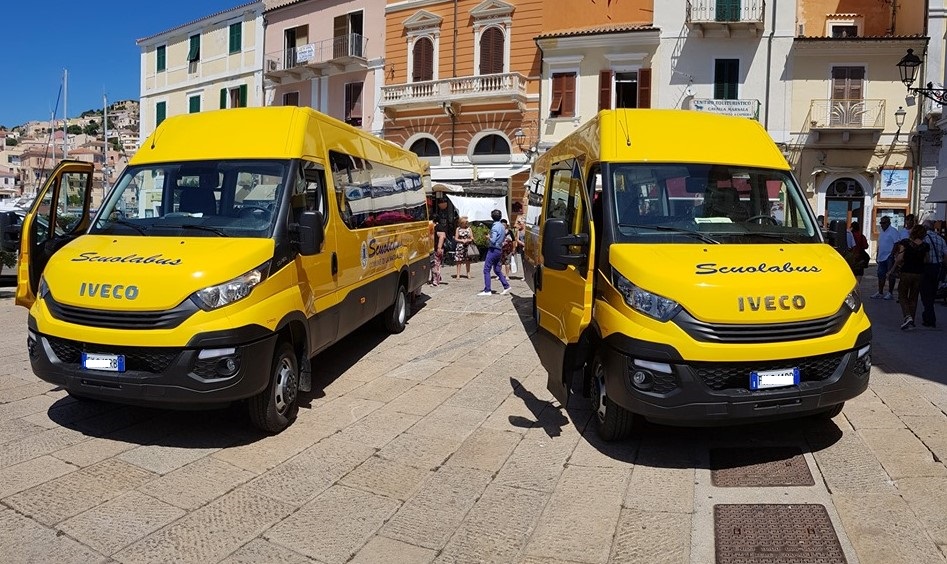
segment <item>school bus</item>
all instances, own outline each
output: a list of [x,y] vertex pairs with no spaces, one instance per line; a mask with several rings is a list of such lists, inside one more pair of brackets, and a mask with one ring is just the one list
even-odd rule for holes
[[871,328],[850,269],[836,250],[825,244],[813,214],[784,157],[762,127],[753,120],[688,111],[631,109],[603,111],[536,160],[528,192],[525,276],[534,292],[539,355],[549,374],[548,387],[564,406],[573,390],[590,398],[597,432],[607,441],[628,437],[642,417],[673,425],[728,424],[806,415],[835,416],[847,400],[866,390],[871,362]]
[[422,179],[424,165],[413,153],[308,108],[270,107],[221,110],[168,118],[144,142],[94,215],[90,213],[93,165],[69,160],[60,163],[39,193],[23,224],[16,303],[29,308],[28,347],[32,369],[41,379],[63,387],[71,396],[166,407],[201,407],[246,399],[251,422],[267,432],[279,432],[292,422],[298,410],[298,393],[311,390],[312,357],[371,319],[380,319],[390,332],[402,332],[409,317],[409,302],[428,278],[431,249]]

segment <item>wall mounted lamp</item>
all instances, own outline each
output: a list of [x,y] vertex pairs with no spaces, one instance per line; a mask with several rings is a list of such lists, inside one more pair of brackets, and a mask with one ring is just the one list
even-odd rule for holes
[[535,145],[529,147],[524,150],[523,146],[526,142],[527,138],[526,134],[523,129],[520,127],[513,131],[513,139],[517,144],[526,157],[526,161],[530,162],[533,156],[537,153],[537,149]]
[[901,80],[905,85],[909,91],[917,95],[921,95],[941,105],[947,104],[947,89],[933,87],[933,83],[929,82],[925,88],[911,88],[917,76],[919,68],[923,60],[914,53],[913,49],[908,49],[906,54],[897,64],[899,71]]

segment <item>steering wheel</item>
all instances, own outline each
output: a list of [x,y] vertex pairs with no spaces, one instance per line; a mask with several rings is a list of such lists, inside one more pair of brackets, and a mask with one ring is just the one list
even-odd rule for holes
[[758,220],[760,224],[763,224],[765,220],[769,222],[773,225],[779,225],[779,223],[776,219],[771,216],[767,215],[755,215],[746,219],[745,222],[749,223]]
[[270,213],[268,209],[262,206],[250,205],[245,205],[240,208],[238,212],[238,217],[243,218],[248,218],[263,219],[266,215]]

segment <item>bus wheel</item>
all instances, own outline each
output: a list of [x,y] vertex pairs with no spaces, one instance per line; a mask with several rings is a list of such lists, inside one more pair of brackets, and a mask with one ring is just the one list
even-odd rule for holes
[[590,394],[591,407],[594,413],[594,420],[596,431],[600,438],[606,441],[617,441],[628,437],[633,430],[635,421],[634,414],[613,402],[607,395],[605,385],[605,368],[599,352],[595,352],[591,371]]
[[285,429],[295,418],[298,411],[298,395],[299,373],[297,358],[292,345],[285,341],[280,341],[277,345],[274,356],[270,379],[269,383],[265,390],[256,396],[250,398],[248,403],[250,419],[255,426],[264,431],[271,433],[277,433]]
[[405,329],[408,315],[408,308],[407,293],[405,287],[399,284],[394,303],[384,313],[384,320],[385,328],[391,333],[395,334],[400,333]]

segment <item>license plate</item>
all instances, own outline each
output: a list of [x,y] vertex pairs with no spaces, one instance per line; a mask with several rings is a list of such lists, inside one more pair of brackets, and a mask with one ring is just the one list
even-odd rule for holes
[[798,368],[787,368],[787,369],[760,371],[754,371],[750,373],[750,389],[753,390],[783,387],[798,385],[800,381],[800,373]]
[[89,353],[82,353],[81,358],[81,365],[83,369],[118,372],[125,372],[125,359],[124,355],[97,354]]

